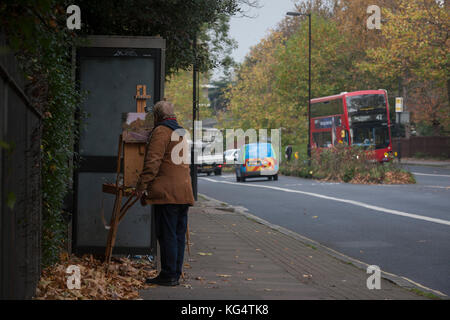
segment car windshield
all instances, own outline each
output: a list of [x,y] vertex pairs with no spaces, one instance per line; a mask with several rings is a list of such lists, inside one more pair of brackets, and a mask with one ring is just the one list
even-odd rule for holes
[[371,148],[378,149],[387,148],[389,145],[389,135],[388,128],[383,126],[379,126],[375,127],[366,126],[364,127],[353,127],[350,131],[352,139],[352,144],[355,145],[361,146],[365,148]]

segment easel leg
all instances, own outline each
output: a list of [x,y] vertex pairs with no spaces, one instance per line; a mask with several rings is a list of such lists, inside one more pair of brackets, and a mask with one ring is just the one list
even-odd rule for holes
[[118,227],[120,211],[122,202],[123,192],[122,190],[119,190],[116,196],[112,216],[111,215],[110,229],[108,234],[108,238],[107,243],[105,255],[105,261],[108,265],[109,264],[111,260],[113,248],[115,243],[116,236]]

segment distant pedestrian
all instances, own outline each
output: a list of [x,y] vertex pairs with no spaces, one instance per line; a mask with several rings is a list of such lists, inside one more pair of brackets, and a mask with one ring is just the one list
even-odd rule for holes
[[285,150],[285,155],[288,162],[292,159],[291,158],[293,150],[291,145],[288,145]]
[[[154,116],[155,126],[150,135],[145,155],[143,169],[136,188],[137,195],[141,197],[141,204],[154,204],[155,216],[156,235],[160,245],[161,271],[157,278],[147,279],[146,283],[170,286],[178,285],[182,271],[185,247],[185,237],[187,229],[187,218],[188,208],[194,204],[189,165],[185,163],[175,164],[172,159],[172,150],[180,143],[188,143],[183,137],[185,130],[179,126],[175,117],[173,105],[167,101],[160,101],[154,105]],[[176,129],[175,136],[175,142],[172,134]],[[146,190],[148,195],[144,194]]]

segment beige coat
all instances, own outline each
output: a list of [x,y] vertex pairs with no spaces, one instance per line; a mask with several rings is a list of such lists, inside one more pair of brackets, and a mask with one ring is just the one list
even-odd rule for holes
[[[173,130],[163,125],[158,125],[152,132],[149,138],[147,145],[143,169],[136,189],[142,191],[147,190],[148,194],[144,201],[148,204],[185,204],[194,205],[194,200],[191,181],[189,164],[175,164],[172,160],[171,156],[173,148],[180,143],[187,143],[187,141],[175,133],[175,137],[177,137],[179,141],[171,141],[171,138]],[[183,155],[181,150],[180,156]]]

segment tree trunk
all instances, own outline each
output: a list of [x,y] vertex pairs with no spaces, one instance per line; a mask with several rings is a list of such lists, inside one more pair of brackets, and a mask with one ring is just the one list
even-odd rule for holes
[[450,103],[450,78],[448,78],[447,81],[447,89],[448,99],[447,103]]

